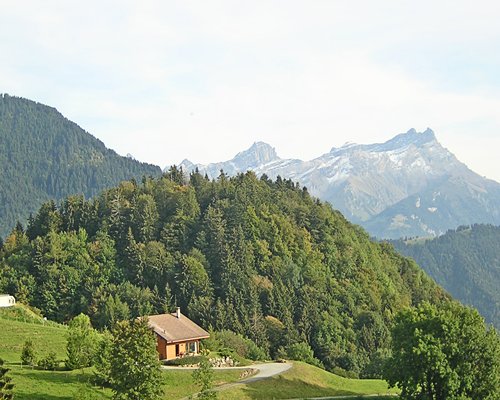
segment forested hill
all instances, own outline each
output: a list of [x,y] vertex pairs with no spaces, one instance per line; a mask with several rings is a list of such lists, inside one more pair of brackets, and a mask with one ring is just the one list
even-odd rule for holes
[[394,241],[393,243],[400,252],[415,259],[434,279],[455,297],[465,304],[472,305],[478,309],[488,322],[492,323],[500,330],[500,227],[489,225],[476,224],[468,227],[463,226],[455,230],[451,230],[441,237],[432,240],[406,241]]
[[88,197],[96,195],[105,188],[111,187],[123,180],[135,178],[140,180],[143,175],[160,175],[161,171],[159,167],[139,162],[119,155],[105,147],[103,143],[60,114],[56,109],[22,98],[0,95],[0,237],[4,237],[15,224],[17,220],[25,222],[31,212],[35,212],[43,202],[52,199],[61,199],[67,195],[81,193]]
[[252,338],[262,350],[275,357],[285,353],[293,345],[306,352],[311,351],[329,369],[339,367],[368,375],[388,345],[390,322],[395,313],[404,307],[428,300],[433,303],[447,301],[448,297],[412,260],[402,257],[389,245],[372,242],[362,229],[351,224],[328,204],[313,198],[290,180],[258,178],[251,172],[231,178],[223,175],[213,182],[194,172],[186,183],[181,173],[174,168],[157,179],[124,182],[93,199],[85,201],[80,197],[69,197],[59,206],[49,202],[43,205],[24,231],[19,226],[5,239],[0,260],[0,291],[14,294],[18,299],[37,307],[50,319],[65,321],[81,312],[88,314],[96,327],[111,326],[115,320],[169,310],[178,304],[184,313],[206,328],[228,329]]

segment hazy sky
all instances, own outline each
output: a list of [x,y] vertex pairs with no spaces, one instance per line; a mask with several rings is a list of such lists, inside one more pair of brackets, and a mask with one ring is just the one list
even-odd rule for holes
[[0,0],[0,92],[32,99],[52,106],[122,155],[130,153],[140,160],[165,166],[187,158],[195,162],[225,161],[257,141],[262,140],[274,146],[281,157],[311,159],[347,142],[367,143],[382,142],[413,127],[419,130],[431,127],[443,145],[478,173],[500,181],[500,2],[462,0],[306,1],[206,1],[45,1]]

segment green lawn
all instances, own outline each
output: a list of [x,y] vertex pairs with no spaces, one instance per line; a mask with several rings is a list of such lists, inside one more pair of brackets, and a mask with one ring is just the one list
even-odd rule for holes
[[15,400],[53,400],[72,399],[91,400],[111,399],[111,392],[109,389],[103,390],[88,383],[92,376],[91,369],[85,369],[83,373],[80,370],[76,371],[48,371],[26,368],[21,369],[19,366],[14,366],[10,374],[15,385]]
[[[112,398],[112,390],[96,387],[91,384],[92,369],[85,369],[83,373],[79,371],[48,371],[26,368],[21,369],[19,365],[13,365],[10,375],[15,385],[15,400],[50,400],[61,399],[102,400]],[[165,386],[164,399],[180,399],[197,392],[198,388],[192,378],[192,371],[170,371],[163,371]],[[232,371],[215,371],[216,384],[222,384],[239,380],[242,370]]]
[[[45,322],[22,306],[6,310],[0,310],[0,356],[11,369],[10,374],[15,385],[15,399],[20,400],[53,400],[60,399],[98,400],[111,398],[111,390],[95,387],[91,384],[92,368],[81,371],[44,371],[20,366],[20,355],[25,340],[29,338],[34,342],[38,357],[47,355],[49,351],[54,351],[61,362],[66,358],[66,327],[50,322]],[[221,400],[274,399],[300,398],[341,395],[384,394],[388,393],[386,382],[378,380],[356,380],[343,378],[304,363],[294,362],[293,368],[280,376],[220,392],[217,394]],[[165,382],[165,399],[179,399],[199,391],[192,378],[192,371],[170,371],[163,371]],[[243,370],[224,370],[215,372],[216,385],[238,381]]]
[[[195,384],[192,378],[192,371],[175,371],[170,370],[164,371],[165,381],[165,399],[181,399],[199,391],[199,389]],[[238,380],[244,370],[221,370],[214,372],[215,376],[215,385],[220,385],[226,383],[234,382]]]
[[20,362],[20,356],[25,340],[30,339],[33,341],[36,351],[38,357],[47,355],[50,351],[54,351],[59,359],[63,360],[66,355],[66,339],[65,335],[66,329],[63,325],[44,325],[36,323],[19,321],[0,318],[0,357],[9,362]]
[[[348,379],[333,374],[313,366],[299,362],[294,362],[292,368],[281,375],[265,380],[252,383],[235,388],[220,392],[219,399],[224,400],[258,400],[302,398],[336,396],[343,395],[355,395],[378,394],[382,396],[378,399],[383,399],[385,395],[396,392],[388,389],[387,382],[380,380]],[[377,397],[370,397],[373,399]]]
[[[93,374],[91,368],[80,371],[46,371],[20,366],[20,356],[25,340],[30,339],[34,342],[38,357],[47,355],[50,351],[54,351],[62,364],[66,356],[66,327],[52,322],[48,322],[37,316],[21,304],[9,309],[0,309],[0,358],[4,359],[7,365],[11,369],[10,374],[15,385],[15,399],[20,400],[46,400],[67,399],[96,400],[111,398],[111,390],[94,387],[90,382]],[[163,375],[165,380],[165,399],[178,399],[196,393],[198,389],[193,380],[191,371],[165,371]],[[216,384],[220,384],[237,381],[242,373],[241,369],[232,371],[215,371]]]

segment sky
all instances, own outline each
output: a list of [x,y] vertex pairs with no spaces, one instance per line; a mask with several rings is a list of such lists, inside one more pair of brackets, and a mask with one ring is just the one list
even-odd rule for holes
[[187,159],[199,163],[226,161],[258,140],[271,144],[282,158],[313,159],[346,142],[367,143],[383,142],[411,128],[423,131],[428,127],[434,130],[439,141],[472,169],[481,175],[500,181],[500,13],[500,2],[455,0],[317,1],[312,0],[192,1],[53,1],[0,0],[0,92],[31,99],[54,107],[121,155],[131,154],[137,159],[164,167]]

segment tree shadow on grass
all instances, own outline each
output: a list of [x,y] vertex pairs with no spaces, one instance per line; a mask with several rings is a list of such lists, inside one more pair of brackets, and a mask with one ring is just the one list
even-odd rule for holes
[[74,398],[74,396],[58,395],[52,395],[44,393],[28,393],[18,392],[14,391],[15,396],[14,399],[19,400],[69,400]]
[[94,387],[89,384],[89,380],[93,375],[89,373],[71,373],[67,371],[56,371],[28,370],[24,369],[22,370],[16,370],[12,375],[15,385],[14,392],[16,400],[34,399],[45,400],[52,400],[73,399],[77,393],[88,393],[101,398],[105,397],[103,393],[100,389]]
[[89,383],[90,379],[92,378],[92,374],[86,372],[82,373],[66,371],[58,371],[35,369],[24,369],[15,371],[15,375],[18,375],[28,379],[32,379],[38,381],[44,381],[48,383],[55,384],[85,384]]

